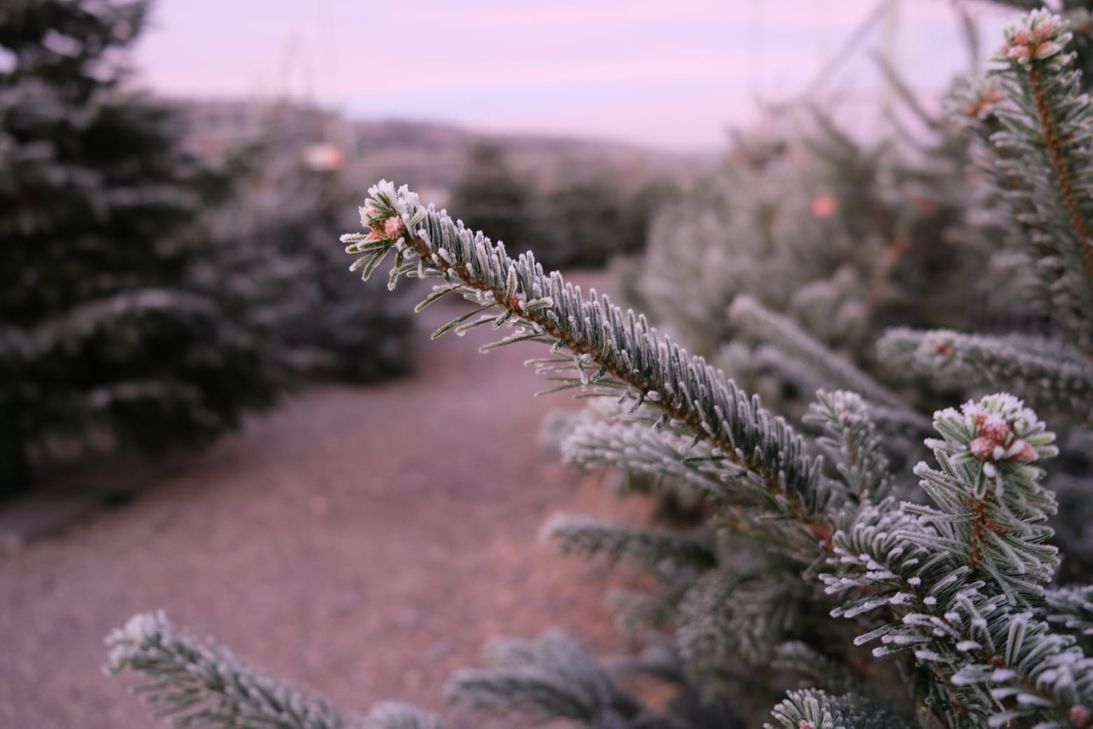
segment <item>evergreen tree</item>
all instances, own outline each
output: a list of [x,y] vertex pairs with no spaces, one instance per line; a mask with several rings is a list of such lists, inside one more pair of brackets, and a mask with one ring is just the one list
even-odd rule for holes
[[551,229],[551,240],[537,254],[544,266],[557,268],[570,267],[602,267],[614,256],[638,251],[644,242],[651,205],[645,191],[657,189],[662,194],[657,185],[651,182],[633,191],[614,185],[601,175],[565,182],[552,191],[546,201],[551,217],[556,223]]
[[490,142],[482,141],[473,145],[469,153],[467,169],[451,191],[450,206],[459,211],[468,226],[495,231],[498,240],[527,241],[522,244],[536,248],[539,241],[539,224],[533,190],[528,180],[512,169],[502,148]]
[[0,491],[9,492],[27,486],[32,451],[63,438],[110,435],[115,442],[156,450],[178,443],[196,443],[237,424],[242,409],[267,401],[272,386],[255,339],[212,298],[189,285],[193,261],[210,253],[208,232],[196,224],[206,190],[201,171],[176,148],[178,125],[166,109],[128,87],[124,53],[146,23],[146,3],[66,0],[19,0],[0,7],[0,233],[5,240],[5,264],[0,271],[0,369],[5,374],[0,390]]
[[613,184],[601,174],[575,172],[551,183],[537,183],[512,168],[502,147],[491,142],[481,142],[470,148],[468,169],[452,189],[449,204],[471,228],[498,231],[498,241],[517,240],[534,252],[547,268],[601,267],[614,256],[640,250],[644,243],[655,198],[662,198],[669,194],[666,182],[651,179],[619,185]]
[[[628,608],[653,638],[648,653],[608,666],[557,633],[498,645],[491,669],[459,672],[449,686],[449,698],[482,708],[591,727],[691,727],[755,725],[762,710],[771,729],[902,727],[1087,729],[1093,725],[1093,664],[1088,584],[1058,585],[1061,555],[1050,524],[1059,500],[1048,484],[1053,459],[1087,443],[1089,413],[1083,385],[1090,377],[1090,190],[1093,101],[1082,92],[1067,22],[1039,9],[1008,30],[991,87],[982,87],[960,107],[985,139],[992,188],[981,175],[968,203],[982,213],[960,222],[972,239],[1005,230],[1046,303],[1039,337],[895,329],[876,357],[894,363],[913,362],[925,386],[952,376],[967,396],[962,406],[940,408],[923,424],[919,391],[886,384],[784,315],[737,291],[713,315],[729,307],[778,344],[784,373],[808,372],[835,387],[819,391],[799,426],[766,408],[704,358],[689,353],[637,314],[544,271],[531,253],[512,258],[501,245],[385,181],[373,187],[360,215],[366,232],[342,236],[366,278],[391,257],[390,286],[404,277],[435,281],[421,308],[450,295],[476,306],[435,333],[508,325],[510,333],[484,350],[524,341],[547,345],[551,354],[530,362],[557,389],[603,398],[567,423],[561,451],[574,464],[654,474],[659,490],[692,489],[703,494],[708,528],[683,533],[580,518],[557,518],[546,531],[562,550],[627,561],[649,571],[660,587]],[[248,687],[261,681],[154,616],[139,616],[109,638],[112,670],[136,669],[155,679],[148,694],[184,719],[231,727],[239,716],[271,723],[281,705],[316,714],[326,705],[277,687],[256,693]],[[678,685],[680,700],[655,711],[620,685],[620,677],[638,671]],[[926,457],[907,470],[898,463],[920,453],[906,433],[929,429]],[[1019,396],[1057,417],[1068,437],[1060,439]],[[1063,474],[1089,488],[1089,469]],[[703,293],[694,286],[676,291],[680,299]],[[342,726],[294,719],[288,726]],[[435,721],[415,714],[408,725]]]
[[[329,246],[330,236],[353,222],[354,194],[341,169],[316,170],[305,165],[301,141],[320,138],[331,119],[319,112],[283,123],[274,109],[260,141],[233,152],[232,194],[220,205],[205,213],[215,240],[214,255],[199,261],[196,275],[203,288],[216,293],[262,342],[269,358],[292,377],[332,377],[355,381],[375,380],[409,370],[411,363],[411,303],[406,296],[393,296],[374,289],[363,295],[344,274],[342,254]],[[309,110],[290,109],[300,115]]]

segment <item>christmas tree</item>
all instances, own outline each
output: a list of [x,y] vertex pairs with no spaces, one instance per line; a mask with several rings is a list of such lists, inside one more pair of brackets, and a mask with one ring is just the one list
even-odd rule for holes
[[[1093,587],[1077,578],[1090,563],[1055,542],[1056,489],[1088,488],[1090,345],[1090,243],[1093,103],[1082,90],[1068,22],[1038,9],[1008,29],[989,82],[968,88],[958,106],[967,161],[990,172],[960,178],[967,189],[941,227],[959,234],[968,255],[988,255],[976,243],[988,237],[1008,256],[996,275],[1039,292],[1040,305],[1022,319],[1022,301],[1005,301],[1007,332],[974,332],[960,310],[944,330],[933,300],[899,322],[900,296],[883,319],[849,308],[846,319],[889,330],[874,354],[863,359],[864,338],[841,349],[776,300],[765,305],[742,283],[721,299],[703,298],[712,322],[728,310],[754,338],[772,341],[778,376],[797,383],[811,403],[797,423],[795,397],[775,397],[776,415],[704,357],[690,353],[639,315],[544,271],[531,254],[518,255],[386,181],[373,187],[360,215],[365,232],[342,236],[366,279],[390,258],[389,287],[404,278],[433,279],[435,286],[419,307],[453,295],[475,306],[435,334],[483,326],[508,327],[510,333],[486,349],[528,341],[550,349],[532,364],[557,389],[600,398],[568,423],[561,450],[572,464],[654,475],[656,489],[699,491],[705,523],[696,529],[655,529],[578,517],[553,519],[546,531],[563,551],[622,559],[651,573],[660,587],[628,605],[629,624],[642,626],[650,650],[630,660],[607,666],[560,633],[498,645],[491,669],[462,671],[452,678],[448,697],[480,708],[599,728],[755,726],[790,729],[870,727],[1091,727],[1093,717]],[[148,694],[169,714],[218,726],[435,726],[436,719],[403,707],[354,720],[247,668],[154,615],[139,616],[109,637],[111,670],[134,669],[154,678]],[[852,204],[886,209],[873,184],[815,196],[805,185],[800,212],[787,216],[831,217],[853,193],[867,198]],[[646,707],[621,679],[641,672],[677,686],[676,700],[661,708]],[[876,224],[907,232],[879,215],[880,223],[845,220],[815,244],[869,236]],[[677,209],[664,236],[704,223],[715,235],[731,224]],[[685,304],[717,290],[682,274],[674,296]],[[735,258],[741,266],[767,262],[763,249],[746,249]],[[893,265],[882,260],[867,270],[887,288]],[[926,416],[923,405],[956,393],[964,397]],[[884,375],[882,363],[914,371],[910,382]],[[925,182],[939,197],[954,177],[938,182]],[[703,250],[684,244],[676,255],[689,259]],[[737,357],[747,363],[761,351],[750,346]],[[1075,572],[1060,571],[1063,560],[1079,563]],[[650,257],[651,272],[670,261]],[[828,291],[856,289],[836,280]],[[1032,407],[1051,415],[1054,431]]]
[[334,378],[357,382],[375,380],[407,371],[411,365],[412,324],[410,290],[394,296],[375,289],[363,293],[344,275],[343,254],[329,245],[330,237],[352,223],[353,187],[341,167],[319,168],[307,164],[305,140],[321,139],[334,118],[310,107],[272,107],[257,139],[232,149],[220,163],[231,191],[221,204],[204,211],[214,241],[213,254],[198,262],[194,277],[204,289],[215,294],[261,341],[269,359],[290,378]]
[[5,241],[5,264],[0,274],[0,370],[4,375],[0,390],[0,493],[26,487],[33,456],[60,444],[107,442],[157,451],[172,445],[198,443],[238,423],[243,409],[267,402],[274,386],[259,345],[240,320],[228,316],[221,303],[191,282],[193,262],[211,254],[209,232],[195,223],[210,191],[207,175],[177,149],[178,125],[165,108],[128,87],[124,52],[146,23],[146,2],[43,1],[8,3],[0,11],[0,164],[5,182],[0,187],[0,229]]
[[505,150],[496,144],[484,141],[476,144],[469,150],[467,169],[451,190],[450,202],[454,209],[461,209],[469,226],[494,231],[497,239],[526,241],[528,247],[538,247],[543,238],[541,206],[530,180],[513,169],[507,158]]

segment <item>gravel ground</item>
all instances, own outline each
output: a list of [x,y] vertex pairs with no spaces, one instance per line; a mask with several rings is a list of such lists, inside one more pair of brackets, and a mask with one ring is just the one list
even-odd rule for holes
[[[640,504],[619,505],[592,477],[577,478],[535,444],[541,418],[551,408],[574,405],[564,397],[530,398],[541,383],[519,363],[536,349],[521,344],[482,357],[476,350],[484,335],[427,342],[427,327],[454,310],[440,305],[422,322],[421,367],[414,376],[371,387],[323,387],[307,390],[163,478],[125,507],[98,514],[62,534],[0,559],[0,727],[111,729],[157,726],[126,692],[133,679],[108,679],[101,674],[103,635],[138,611],[164,607],[174,620],[222,640],[257,667],[318,691],[346,710],[363,710],[378,699],[401,699],[440,709],[440,686],[455,667],[481,664],[481,648],[498,635],[532,636],[551,626],[561,626],[603,651],[618,648],[605,598],[607,586],[624,580],[600,565],[556,556],[537,540],[540,524],[554,510],[641,516]],[[455,715],[455,726],[481,725],[466,715]]]

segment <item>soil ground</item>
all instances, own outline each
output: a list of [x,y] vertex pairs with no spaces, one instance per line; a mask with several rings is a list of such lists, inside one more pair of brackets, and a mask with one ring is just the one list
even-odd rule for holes
[[[489,333],[428,343],[427,332],[455,309],[438,304],[421,321],[419,369],[413,376],[365,387],[323,386],[307,390],[152,484],[128,505],[93,515],[63,532],[0,558],[0,727],[111,729],[159,726],[126,691],[133,677],[109,679],[102,674],[104,635],[135,612],[164,607],[175,621],[216,637],[260,669],[323,694],[346,711],[364,710],[377,699],[398,699],[442,709],[441,687],[454,668],[482,664],[482,647],[494,636],[533,636],[551,626],[563,627],[600,651],[618,648],[605,595],[623,579],[600,564],[556,556],[537,538],[541,523],[555,511],[642,517],[643,505],[618,503],[592,476],[577,477],[535,443],[542,418],[552,408],[576,406],[566,397],[531,398],[543,383],[519,363],[537,348],[522,344],[482,356],[476,350]],[[479,726],[479,720],[457,712],[451,725]]]

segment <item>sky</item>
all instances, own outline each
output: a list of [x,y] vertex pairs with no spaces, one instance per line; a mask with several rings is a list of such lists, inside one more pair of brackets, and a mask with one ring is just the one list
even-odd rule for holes
[[[928,93],[942,91],[954,73],[968,70],[969,57],[951,0],[302,0],[155,0],[151,25],[136,48],[135,64],[145,84],[164,94],[193,97],[288,96],[333,107],[360,118],[439,120],[494,132],[530,132],[604,138],[684,151],[723,147],[727,128],[756,119],[757,100],[782,101],[822,89],[841,94],[846,105],[877,96],[883,86],[870,53],[887,53],[914,86]],[[974,2],[965,4],[979,20],[985,42],[981,56],[992,50],[1009,15]],[[849,53],[840,52],[856,28],[875,14],[877,21]],[[836,67],[836,74],[821,74],[824,67]]]

